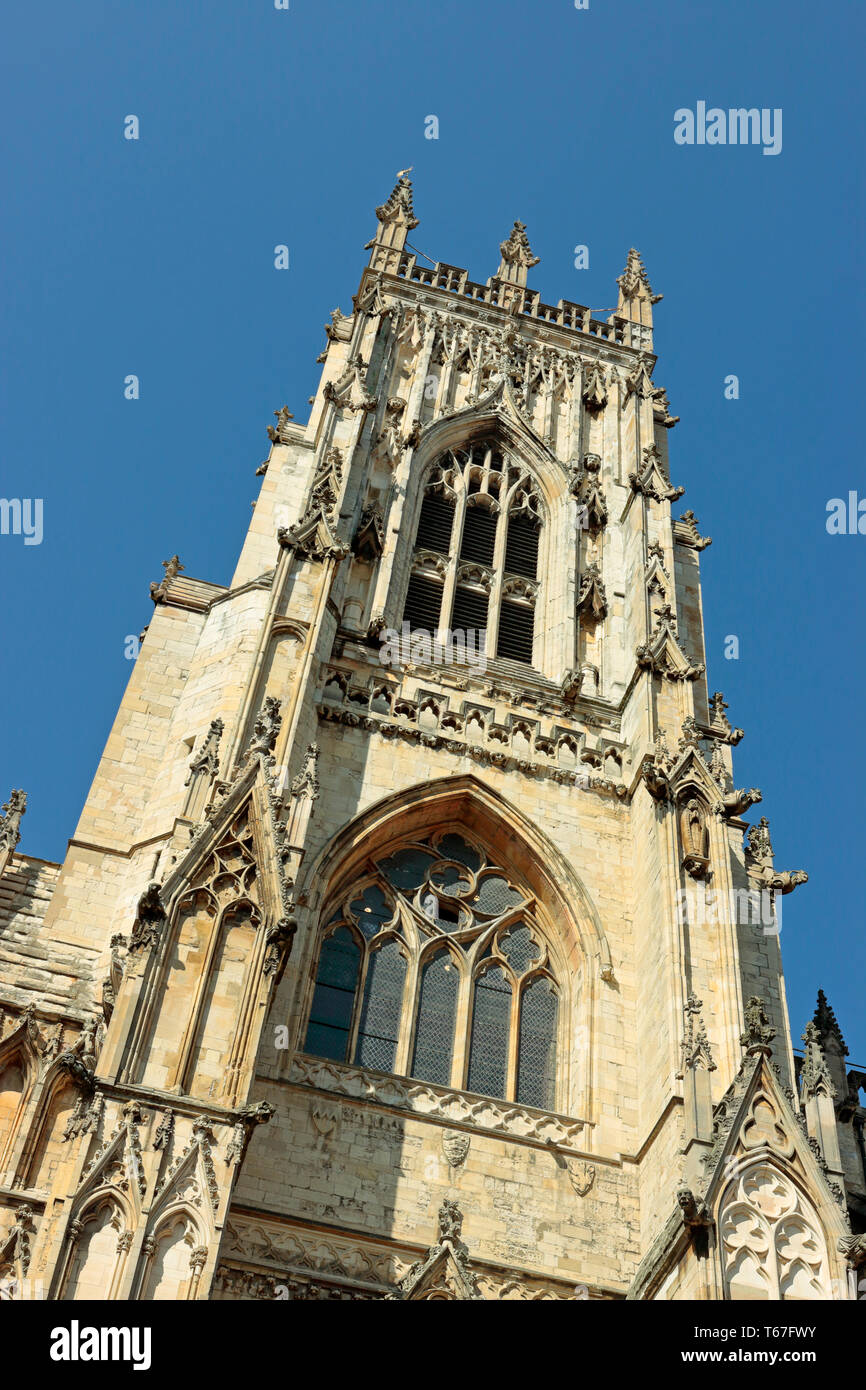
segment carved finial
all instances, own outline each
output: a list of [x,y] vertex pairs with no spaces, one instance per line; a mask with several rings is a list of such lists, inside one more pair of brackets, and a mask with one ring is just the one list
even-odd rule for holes
[[[418,226],[418,220],[414,214],[412,185],[406,170],[398,176],[395,186],[386,202],[376,208],[378,224],[375,237],[365,245],[371,252],[369,265],[372,270],[384,273],[396,273],[403,255],[408,232]],[[356,309],[362,303],[364,295],[363,288],[356,300]]]
[[617,283],[620,289],[620,309],[629,301],[636,299],[646,299],[651,304],[659,302],[664,296],[653,293],[643,261],[639,253],[635,248],[631,248],[628,253],[626,266],[621,275],[617,277]]
[[317,774],[317,766],[320,750],[317,743],[311,743],[308,748],[302,769],[291,783],[291,795],[296,796],[305,796],[314,801],[318,799],[320,789]]
[[412,183],[408,176],[413,165],[398,173],[395,185],[387,201],[376,208],[376,217],[382,223],[389,223],[396,220],[403,221],[408,230],[414,229],[418,224],[418,219],[414,216]]
[[257,754],[269,755],[273,750],[281,724],[280,701],[276,696],[267,696],[256,718],[252,737],[245,757],[249,759]]
[[211,722],[209,729],[198,752],[193,758],[189,765],[189,774],[184,785],[188,786],[193,779],[198,773],[205,772],[212,777],[216,775],[219,765],[219,745],[224,726],[222,719],[218,718]]
[[522,286],[526,286],[528,269],[538,264],[540,258],[533,255],[526,233],[525,224],[516,220],[507,240],[500,244],[501,261],[497,274],[498,278]]
[[821,1035],[818,1027],[814,1021],[808,1021],[801,1040],[805,1043],[803,1066],[800,1075],[801,1094],[804,1100],[819,1094],[823,1094],[835,1099],[836,1091],[823,1052]]
[[577,612],[594,622],[600,621],[607,615],[607,606],[605,590],[598,565],[594,563],[588,566],[581,577],[577,602]]
[[679,1076],[683,1076],[686,1070],[702,1065],[708,1072],[716,1069],[701,1012],[703,1002],[691,992],[684,1007],[685,1021],[685,1031],[681,1046],[682,1058]]
[[843,1055],[848,1055],[848,1050],[834,1012],[827,999],[823,990],[819,988],[817,998],[817,1005],[813,1020],[822,1043],[830,1037],[835,1038]]
[[771,1051],[770,1044],[776,1035],[776,1030],[769,1022],[763,999],[758,996],[751,996],[745,1006],[745,1028],[740,1038],[741,1045],[746,1049],[747,1055],[757,1052],[763,1052],[769,1056]]
[[750,856],[757,866],[773,868],[774,853],[770,835],[769,822],[766,816],[762,816],[758,824],[750,827],[747,834],[748,848]]

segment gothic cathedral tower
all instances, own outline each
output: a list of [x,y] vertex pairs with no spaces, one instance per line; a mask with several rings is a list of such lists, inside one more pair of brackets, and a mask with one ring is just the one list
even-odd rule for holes
[[670,479],[668,395],[653,380],[653,291],[639,254],[629,251],[615,312],[603,323],[577,303],[543,304],[527,282],[537,258],[517,221],[486,284],[450,264],[420,265],[406,239],[417,224],[407,176],[382,205],[351,315],[331,315],[319,388],[305,426],[279,410],[251,524],[229,585],[189,577],[175,555],[152,590],[153,617],[63,866],[16,853],[25,796],[15,791],[0,821],[0,1004],[0,1275],[8,1296],[59,1299],[596,1299],[853,1298],[864,1255],[863,1110],[834,1015],[822,999],[795,1068],[779,954],[778,903],[807,876],[775,869],[767,822],[742,819],[761,793],[735,787],[731,752],[742,736],[707,682],[698,565],[707,540]]

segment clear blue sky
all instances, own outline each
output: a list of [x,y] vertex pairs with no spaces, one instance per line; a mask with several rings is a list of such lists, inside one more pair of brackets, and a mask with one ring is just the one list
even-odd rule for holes
[[[44,498],[44,543],[0,535],[0,799],[20,785],[30,794],[21,851],[61,859],[130,672],[123,639],[150,621],[148,585],[175,550],[191,575],[226,583],[245,531],[273,410],[285,403],[304,420],[330,309],[350,307],[380,203],[401,167],[414,165],[417,247],[484,280],[497,268],[499,242],[520,216],[542,261],[531,277],[547,303],[563,297],[608,309],[630,244],[640,248],[657,293],[657,376],[682,420],[672,435],[673,477],[714,543],[702,558],[710,688],[726,692],[732,721],[747,730],[736,759],[737,783],[762,787],[780,868],[807,868],[811,882],[784,901],[783,949],[796,1042],[821,984],[835,1008],[855,1061],[866,1061],[862,706],[866,537],[826,534],[826,501],[865,488],[862,424],[864,305],[858,274],[862,248],[862,6],[784,0],[594,0],[581,12],[569,0],[408,3],[391,0],[293,0],[287,12],[267,0],[147,0],[147,4],[16,2],[2,14],[2,310],[5,342],[0,497]],[[674,145],[674,110],[697,104],[783,108],[783,152],[770,158],[757,148]],[[275,244],[290,246],[291,270],[273,269]],[[126,374],[140,376],[140,400],[123,399]],[[574,270],[574,245],[589,245],[590,269]],[[739,635],[740,660],[724,660],[724,636]],[[126,115],[140,117],[140,140],[122,138]],[[723,379],[739,376],[740,400],[724,400]],[[439,117],[439,140],[424,139],[425,116]]]

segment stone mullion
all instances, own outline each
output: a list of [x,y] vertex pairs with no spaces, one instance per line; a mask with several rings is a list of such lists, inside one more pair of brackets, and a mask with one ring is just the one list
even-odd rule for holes
[[394,1068],[395,1074],[409,1077],[414,1035],[414,1026],[418,1011],[420,978],[419,953],[416,949],[409,952],[408,965],[404,989]]
[[461,968],[456,1010],[454,1052],[452,1059],[452,1086],[460,1090],[465,1090],[467,1081],[472,1005],[472,992],[474,983],[471,965],[463,964]]
[[486,649],[488,657],[495,655],[497,648],[501,609],[502,593],[504,585],[504,571],[508,518],[508,512],[514,488],[508,494],[504,503],[500,507],[495,540],[491,587],[488,596],[487,640]]
[[347,1062],[351,1065],[359,1065],[356,1058],[360,1028],[360,1022],[367,976],[371,954],[369,945],[365,940],[358,975],[347,1049]]
[[437,636],[442,643],[447,642],[447,633],[451,628],[460,552],[467,505],[467,494],[465,484],[457,494],[446,577],[444,583]]
[[505,1100],[516,1101],[518,1073],[520,997],[519,982],[516,978],[512,984],[509,1041],[506,1075]]

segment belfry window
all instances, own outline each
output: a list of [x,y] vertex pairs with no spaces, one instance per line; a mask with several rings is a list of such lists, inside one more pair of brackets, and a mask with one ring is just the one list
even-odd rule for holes
[[452,450],[438,460],[427,480],[418,523],[403,616],[411,630],[447,639],[448,632],[486,633],[486,654],[532,666],[539,590],[538,570],[541,511],[538,495],[528,471],[489,442],[479,441],[460,451]]
[[441,830],[425,840],[404,843],[370,865],[371,871],[331,916],[323,937],[304,1047],[306,1053],[545,1109],[555,1104],[559,993],[544,936],[537,923],[533,902],[478,845],[452,830]]

